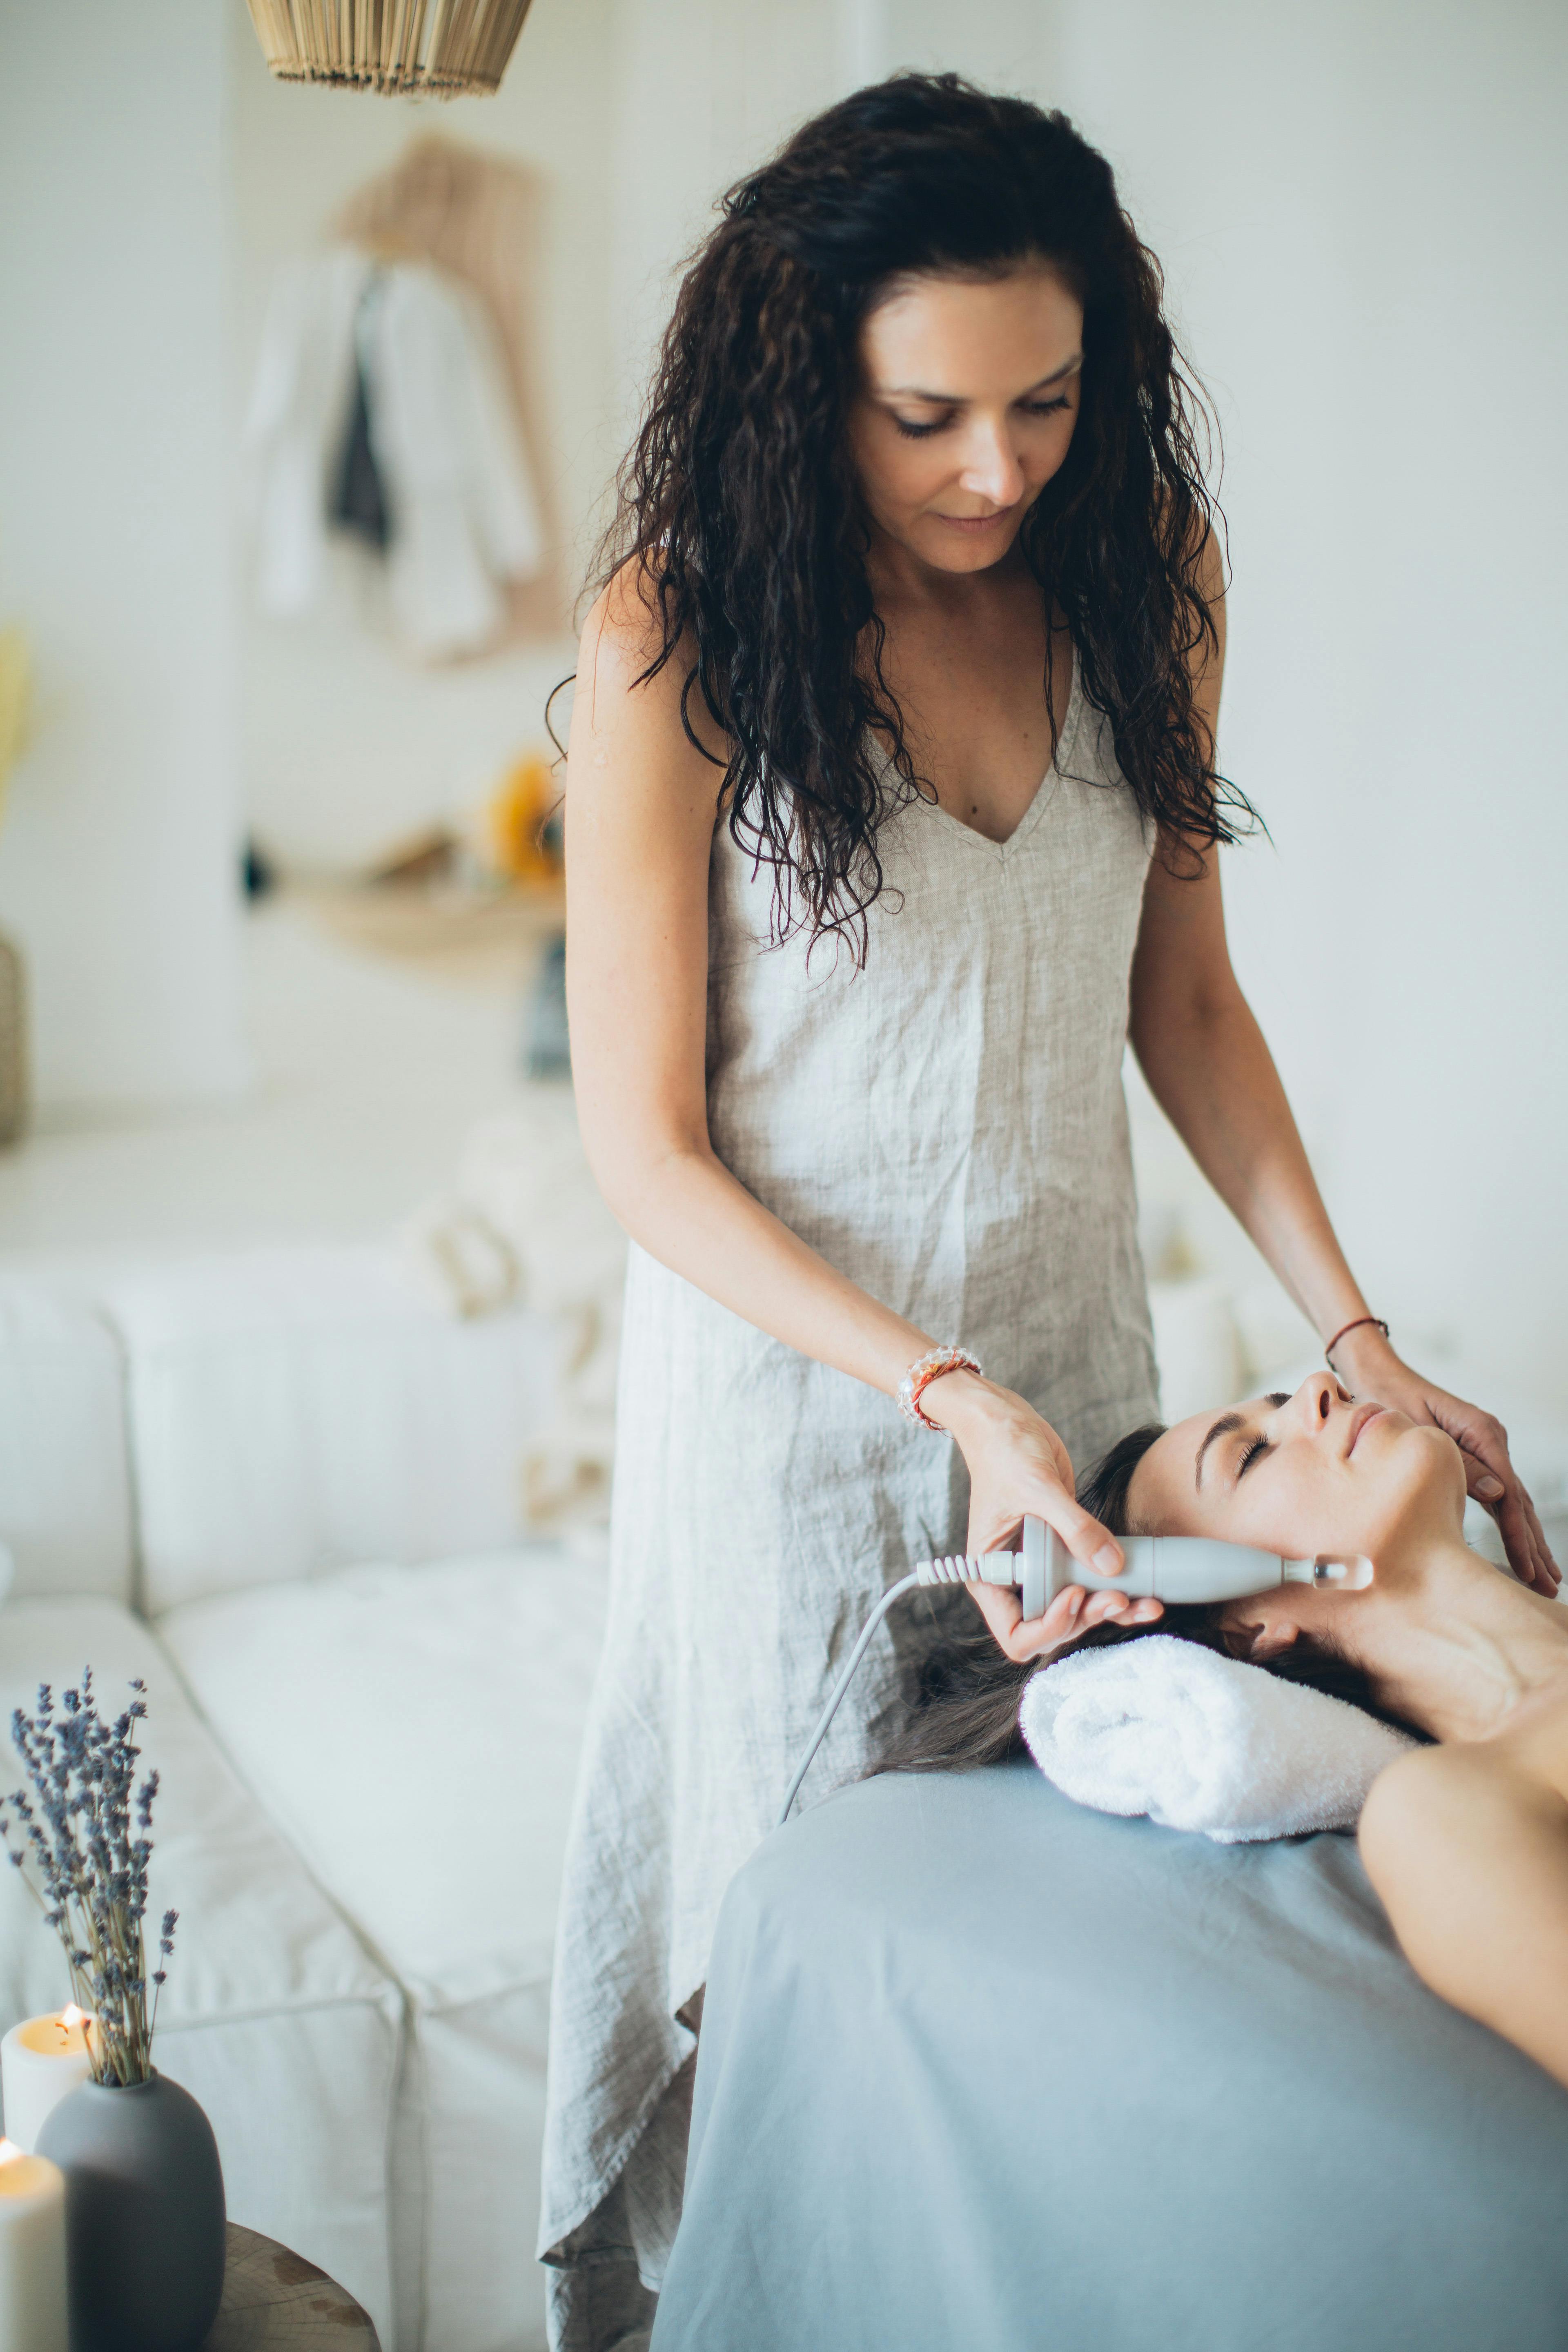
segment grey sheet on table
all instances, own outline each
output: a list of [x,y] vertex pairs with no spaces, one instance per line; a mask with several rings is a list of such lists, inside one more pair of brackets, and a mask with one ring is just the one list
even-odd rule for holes
[[1568,2344],[1568,2094],[1512,2048],[1427,1994],[1400,1957],[1349,1838],[1330,1835],[1236,1848],[1080,1810],[1024,1764],[968,1775],[889,1777],[854,1787],[769,1838],[731,1884],[717,1930],[703,2016],[684,2215],[658,2305],[655,2352],[1558,2352]]

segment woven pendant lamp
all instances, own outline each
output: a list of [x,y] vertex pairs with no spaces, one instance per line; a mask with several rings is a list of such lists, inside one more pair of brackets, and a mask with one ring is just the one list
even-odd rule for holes
[[247,0],[270,71],[279,79],[370,89],[387,94],[450,96],[495,93],[518,38],[531,0]]

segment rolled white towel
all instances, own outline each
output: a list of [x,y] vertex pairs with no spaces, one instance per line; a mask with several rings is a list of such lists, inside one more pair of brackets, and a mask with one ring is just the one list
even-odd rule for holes
[[1220,1843],[1264,1839],[1354,1827],[1374,1777],[1415,1742],[1349,1704],[1177,1637],[1152,1635],[1121,1644],[1080,1651],[1037,1674],[1025,1687],[1020,1707],[1020,1728],[1035,1761],[1058,1788],[1081,1804],[1119,1815],[1145,1814],[1164,1826],[1204,1832]]

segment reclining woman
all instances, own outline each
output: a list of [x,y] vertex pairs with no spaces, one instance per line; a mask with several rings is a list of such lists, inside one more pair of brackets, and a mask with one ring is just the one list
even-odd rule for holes
[[[1349,1697],[1429,1736],[1436,1744],[1409,1752],[1376,1780],[1359,1827],[1363,1858],[1408,1959],[1433,1990],[1515,2043],[1568,2085],[1568,1612],[1481,1560],[1462,1539],[1466,1476],[1458,1448],[1442,1431],[1368,1402],[1357,1402],[1327,1373],[1314,1373],[1295,1391],[1124,1436],[1084,1483],[1084,1505],[1117,1534],[1201,1535],[1294,1555],[1363,1552],[1375,1563],[1372,1585],[1352,1593],[1291,1584],[1241,1601],[1172,1609],[1108,1592],[1060,1599],[1077,1640],[1093,1627],[1102,1640],[1163,1628]],[[1018,1748],[1018,1696],[1038,1661],[1014,1662],[987,1637],[946,1660],[942,1683],[879,1769],[948,1768],[989,1762]]]

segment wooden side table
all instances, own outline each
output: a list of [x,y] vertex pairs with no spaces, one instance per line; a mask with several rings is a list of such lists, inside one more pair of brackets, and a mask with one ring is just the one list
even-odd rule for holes
[[203,2352],[380,2352],[378,2335],[367,2314],[342,2287],[305,2259],[273,2240],[232,2222],[227,2227],[226,2279],[221,2306]]

